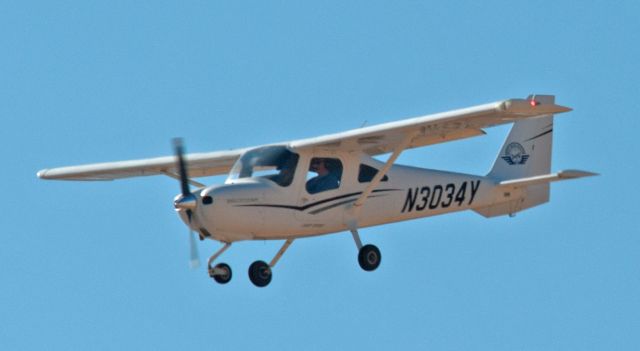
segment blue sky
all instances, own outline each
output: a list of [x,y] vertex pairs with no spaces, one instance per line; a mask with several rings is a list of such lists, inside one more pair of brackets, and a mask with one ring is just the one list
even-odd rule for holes
[[[186,348],[274,350],[410,349],[455,350],[572,350],[635,349],[640,342],[639,215],[637,174],[639,90],[639,2],[496,1],[398,2],[376,1],[269,2],[171,1],[8,1],[0,4],[0,134],[4,155],[0,249],[0,345],[4,349],[171,349]],[[177,181],[163,176],[110,182],[46,182],[34,177],[41,168],[169,155],[173,136],[184,136],[189,152],[212,151],[314,136],[410,117],[525,95],[547,92],[575,110],[555,119],[553,169],[588,169],[602,176],[552,185],[552,202],[509,218],[486,219],[469,212],[405,222],[362,230],[363,240],[379,246],[385,259],[376,273],[365,273],[357,266],[355,245],[347,233],[296,241],[278,264],[271,286],[262,290],[252,286],[245,273],[252,260],[272,258],[281,242],[236,243],[223,257],[234,269],[234,279],[225,287],[211,282],[203,268],[189,271],[187,230],[174,213],[171,200],[180,191]],[[406,152],[398,162],[483,175],[490,168],[508,128],[490,128],[488,136]],[[204,242],[198,246],[204,260],[219,247],[218,243]]]

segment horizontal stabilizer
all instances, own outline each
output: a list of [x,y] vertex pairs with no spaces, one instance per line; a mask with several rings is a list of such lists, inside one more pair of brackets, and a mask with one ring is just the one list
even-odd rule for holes
[[472,209],[476,212],[485,217],[493,217],[507,214],[512,215],[523,210],[545,203],[549,201],[550,186],[550,182],[573,179],[598,175],[597,173],[577,170],[564,170],[556,173],[506,180],[497,183],[496,191],[496,195],[503,198],[488,206]]
[[502,181],[498,183],[498,186],[503,187],[523,187],[532,185],[543,184],[556,181],[580,178],[585,177],[599,175],[596,173],[578,170],[564,170],[556,173],[523,178]]

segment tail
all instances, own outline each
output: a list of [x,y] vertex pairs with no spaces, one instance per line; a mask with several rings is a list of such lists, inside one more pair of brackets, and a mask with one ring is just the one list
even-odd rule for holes
[[[492,167],[487,176],[497,184],[494,204],[474,210],[484,216],[489,217],[507,214],[512,215],[519,211],[545,203],[549,201],[550,189],[549,182],[553,181],[581,177],[595,174],[581,171],[565,171],[550,175],[553,128],[553,115],[542,115],[538,117],[529,118],[515,122]],[[532,104],[555,104],[555,97],[548,95],[537,95],[528,97]]]
[[[487,176],[498,181],[528,177],[550,173],[553,129],[553,115],[543,115],[538,117],[521,120],[514,123],[510,132],[496,159],[492,168]],[[554,96],[530,96],[529,99],[540,104],[553,104],[555,99]]]

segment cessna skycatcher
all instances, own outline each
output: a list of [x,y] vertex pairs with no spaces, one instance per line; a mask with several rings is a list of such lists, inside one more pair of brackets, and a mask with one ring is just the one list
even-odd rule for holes
[[[510,215],[549,201],[550,182],[596,175],[586,171],[568,170],[550,173],[554,114],[572,111],[567,107],[556,105],[554,96],[534,95],[523,99],[511,99],[463,109],[372,126],[319,137],[235,150],[184,155],[181,140],[174,140],[175,156],[47,169],[38,172],[38,178],[64,180],[110,180],[138,176],[165,175],[180,180],[181,192],[173,201],[176,212],[189,228],[198,233],[201,240],[210,239],[219,241],[224,245],[208,259],[208,273],[217,283],[226,284],[232,279],[232,271],[228,264],[213,262],[235,242],[246,240],[284,240],[284,244],[269,263],[259,260],[250,264],[249,277],[254,286],[263,287],[271,282],[273,268],[295,239],[346,231],[350,231],[358,249],[358,263],[364,271],[374,271],[381,263],[381,252],[372,244],[363,245],[359,235],[359,228],[465,210],[472,210],[486,217]],[[488,175],[472,175],[398,165],[394,163],[403,150],[482,135],[485,128],[513,122],[512,128]],[[206,186],[192,178],[228,174],[225,184]],[[195,238],[191,234],[191,255],[193,264],[198,262]],[[386,161],[377,160],[372,156],[390,154]]]

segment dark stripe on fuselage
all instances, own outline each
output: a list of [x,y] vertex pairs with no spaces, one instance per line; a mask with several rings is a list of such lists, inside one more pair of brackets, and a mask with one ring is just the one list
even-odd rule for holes
[[[315,210],[309,212],[310,214],[314,214],[314,215],[325,211],[339,206],[342,205],[355,202],[357,199],[353,198],[355,199],[349,199],[345,201],[343,201]],[[387,195],[370,195],[368,198],[382,197]]]
[[[295,210],[300,211],[304,211],[313,207],[334,201],[343,199],[363,194],[360,192],[355,192],[347,194],[326,199],[315,202],[302,206],[285,205],[275,204],[256,204],[238,205],[235,207],[264,207],[279,208]],[[373,193],[387,192],[396,191],[401,191],[401,189],[381,189],[379,190],[374,190]],[[317,213],[322,211],[323,209],[319,209]],[[332,208],[334,206],[330,206],[326,209]],[[355,201],[355,199],[351,199],[353,200],[348,201]]]

